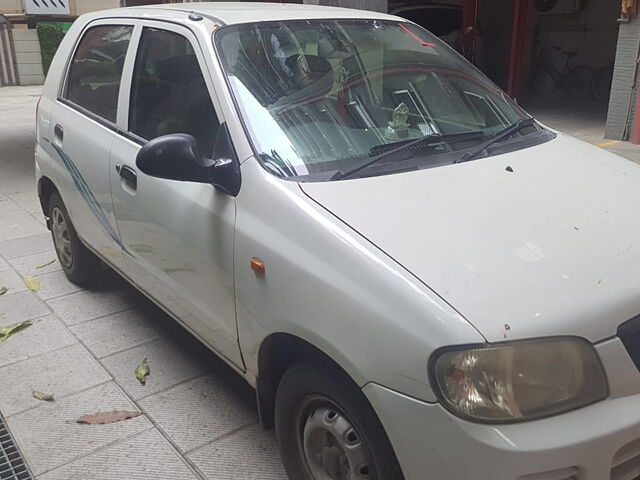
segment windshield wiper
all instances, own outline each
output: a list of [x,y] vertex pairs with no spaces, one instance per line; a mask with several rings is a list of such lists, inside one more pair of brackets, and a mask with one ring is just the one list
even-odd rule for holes
[[490,137],[485,141],[473,148],[467,151],[458,159],[453,163],[463,163],[474,159],[483,152],[490,146],[514,134],[527,127],[535,126],[536,122],[533,117],[527,117],[529,118],[522,119],[504,129],[497,132]]
[[[350,169],[336,171],[329,180],[332,181],[345,179],[350,177],[374,164],[379,162],[384,159],[404,151],[409,150],[414,147],[438,143],[449,143],[455,141],[459,141],[472,140],[483,136],[482,130],[467,132],[447,134],[433,134],[425,136],[419,139],[407,142],[403,142],[400,146],[374,156],[363,163]],[[370,149],[373,153],[374,151],[381,146]]]

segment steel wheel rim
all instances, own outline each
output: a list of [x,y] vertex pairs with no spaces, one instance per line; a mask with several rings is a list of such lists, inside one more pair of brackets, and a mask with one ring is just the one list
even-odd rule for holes
[[326,397],[320,396],[309,396],[303,400],[303,405],[298,423],[298,444],[307,472],[313,480],[376,480],[375,467],[371,458],[369,446],[365,438],[358,433],[353,424],[337,405]]
[[51,224],[54,243],[59,260],[65,268],[70,268],[73,264],[73,253],[70,236],[69,227],[63,213],[58,207],[54,207],[51,216]]

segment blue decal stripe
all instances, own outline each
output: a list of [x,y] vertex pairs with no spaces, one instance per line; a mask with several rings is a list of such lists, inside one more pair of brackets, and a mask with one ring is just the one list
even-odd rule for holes
[[60,157],[65,166],[69,172],[73,180],[75,185],[82,197],[109,237],[113,239],[119,246],[123,247],[122,241],[109,220],[106,214],[95,197],[89,186],[70,157],[59,147],[51,142],[53,147]]

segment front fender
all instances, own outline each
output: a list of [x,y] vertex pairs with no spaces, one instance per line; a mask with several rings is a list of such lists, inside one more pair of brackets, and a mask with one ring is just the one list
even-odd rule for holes
[[[238,197],[235,248],[236,299],[240,343],[250,377],[258,374],[258,354],[262,341],[273,332],[289,333],[308,342],[335,360],[360,387],[372,382],[428,402],[437,401],[428,382],[427,365],[429,357],[434,350],[446,345],[480,342],[485,340],[461,315],[402,267],[368,241],[303,194],[296,183],[278,179],[265,172],[254,159],[243,163],[243,188]],[[261,276],[250,269],[250,261],[254,256],[265,262],[265,273]]]

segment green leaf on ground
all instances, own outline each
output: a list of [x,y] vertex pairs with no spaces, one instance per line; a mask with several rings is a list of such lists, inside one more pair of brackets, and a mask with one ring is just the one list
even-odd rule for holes
[[112,411],[110,412],[98,412],[94,414],[84,415],[77,419],[75,423],[90,425],[98,425],[114,423],[135,418],[143,414],[141,412],[127,411]]
[[28,289],[34,292],[36,292],[40,290],[40,283],[39,279],[33,276],[28,276],[24,278],[24,282]]
[[1,296],[7,293],[10,290],[7,287],[3,286],[4,287],[0,287],[0,296]]
[[144,386],[146,382],[146,378],[150,373],[150,368],[146,357],[142,361],[135,370],[135,375],[138,381]]
[[34,324],[30,321],[26,321],[21,323],[5,326],[0,326],[0,342],[3,342],[16,333]]
[[53,259],[51,261],[44,263],[40,265],[36,266],[36,269],[41,269],[46,267],[55,263],[56,261],[57,260]]
[[32,391],[32,395],[35,399],[48,402],[52,402],[55,401],[54,395],[52,394],[48,394],[37,391],[33,390],[35,391]]

